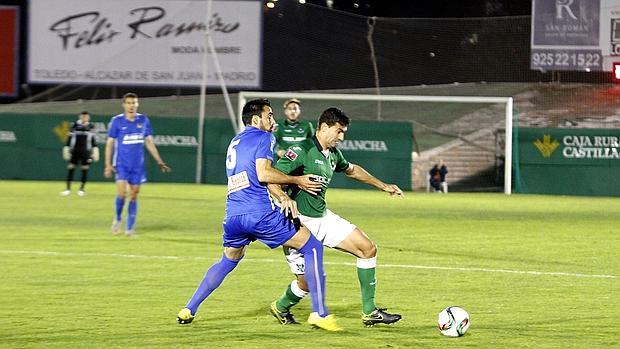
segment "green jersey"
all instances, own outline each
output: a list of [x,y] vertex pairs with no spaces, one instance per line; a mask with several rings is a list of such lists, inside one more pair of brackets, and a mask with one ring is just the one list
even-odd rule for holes
[[277,149],[281,149],[286,150],[291,146],[307,139],[314,135],[314,128],[310,122],[301,120],[293,123],[286,119],[277,123],[277,128],[274,133],[277,144]]
[[302,215],[312,217],[320,217],[324,216],[326,209],[326,202],[325,197],[328,186],[331,181],[334,172],[343,172],[349,168],[349,163],[344,157],[339,149],[335,148],[323,149],[315,136],[314,136],[300,143],[289,148],[281,159],[280,158],[276,164],[275,168],[287,174],[296,175],[300,175],[311,174],[316,176],[323,185],[323,187],[317,195],[312,195],[300,189],[296,186],[289,187],[288,195],[296,201],[298,210]]

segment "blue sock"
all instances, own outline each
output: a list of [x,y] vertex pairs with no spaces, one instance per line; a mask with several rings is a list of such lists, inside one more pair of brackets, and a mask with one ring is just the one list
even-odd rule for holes
[[116,220],[119,221],[121,220],[123,208],[125,203],[125,198],[117,195],[115,203],[116,205]]
[[210,267],[200,284],[187,304],[186,308],[190,309],[191,313],[195,314],[200,304],[218,287],[219,287],[227,275],[236,267],[240,260],[233,260],[229,259],[225,256],[222,256],[222,259],[218,262]]
[[127,226],[127,230],[133,230],[136,218],[137,212],[137,201],[135,200],[131,200],[128,205],[128,213]]
[[310,238],[302,248],[297,251],[303,254],[305,263],[305,276],[312,302],[312,310],[318,313],[322,318],[330,313],[329,312],[325,303],[325,276],[323,266],[323,246],[315,237],[311,235]]

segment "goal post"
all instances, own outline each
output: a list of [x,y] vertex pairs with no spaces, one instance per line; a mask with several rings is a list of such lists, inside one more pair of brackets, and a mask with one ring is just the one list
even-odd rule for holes
[[420,102],[461,103],[476,103],[503,104],[505,108],[505,137],[504,160],[504,193],[510,195],[512,191],[512,138],[513,116],[513,97],[507,97],[460,96],[435,96],[413,95],[382,95],[360,94],[315,93],[275,92],[240,91],[238,95],[238,119],[235,128],[237,133],[241,132],[243,128],[241,117],[242,108],[249,99],[258,98],[277,98],[282,99],[293,98],[297,98],[301,100],[328,100],[351,101]]

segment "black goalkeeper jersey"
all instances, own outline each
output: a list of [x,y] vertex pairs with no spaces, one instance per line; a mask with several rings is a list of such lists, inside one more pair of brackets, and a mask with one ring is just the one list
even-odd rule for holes
[[67,146],[69,146],[72,152],[77,152],[90,153],[91,149],[97,146],[96,141],[95,134],[93,131],[94,125],[91,123],[83,124],[79,119],[78,121],[72,122],[69,136],[67,142]]

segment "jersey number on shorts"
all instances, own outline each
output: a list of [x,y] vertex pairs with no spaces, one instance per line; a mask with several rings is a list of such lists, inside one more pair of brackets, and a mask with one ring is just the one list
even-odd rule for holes
[[235,140],[233,141],[232,141],[227,150],[226,163],[226,168],[232,170],[235,168],[236,164],[236,160],[237,155],[235,147],[240,143],[240,140]]

